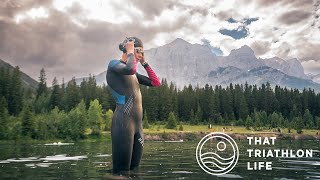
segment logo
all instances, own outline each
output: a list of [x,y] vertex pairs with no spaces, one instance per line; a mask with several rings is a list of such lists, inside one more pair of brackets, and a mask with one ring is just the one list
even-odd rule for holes
[[202,138],[198,144],[196,150],[196,158],[199,165],[202,169],[209,174],[214,175],[221,175],[225,174],[229,172],[234,168],[238,161],[239,157],[239,150],[237,145],[235,141],[228,135],[220,132],[211,133]]

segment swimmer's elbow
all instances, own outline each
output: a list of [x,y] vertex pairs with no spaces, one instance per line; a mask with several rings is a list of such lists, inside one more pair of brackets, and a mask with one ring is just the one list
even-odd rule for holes
[[132,75],[136,74],[136,70],[137,71],[135,67],[131,67],[133,68],[128,68],[127,71],[128,74],[131,75]]
[[157,81],[152,81],[152,83],[151,83],[153,87],[157,87],[161,85],[161,83],[158,79]]

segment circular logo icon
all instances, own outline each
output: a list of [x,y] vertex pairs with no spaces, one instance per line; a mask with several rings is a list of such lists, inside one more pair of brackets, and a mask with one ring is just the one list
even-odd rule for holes
[[239,152],[238,147],[236,143],[229,135],[219,132],[214,132],[216,133],[211,133],[202,138],[198,144],[196,150],[196,158],[199,165],[204,171],[210,174],[215,175],[222,175],[227,173],[233,169],[237,163],[239,156]]

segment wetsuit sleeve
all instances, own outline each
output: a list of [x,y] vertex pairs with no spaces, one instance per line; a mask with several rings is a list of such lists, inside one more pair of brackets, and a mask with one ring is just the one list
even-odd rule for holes
[[153,86],[155,87],[160,86],[161,83],[160,82],[157,76],[151,67],[147,64],[148,65],[144,66],[146,70],[149,77],[147,77],[143,75],[136,73],[137,78],[140,84],[142,84],[148,86]]
[[135,60],[134,56],[131,52],[129,55],[128,53],[128,59],[127,63],[122,63],[118,60],[114,60],[110,61],[108,68],[109,69],[119,74],[126,75],[132,75],[136,73],[137,65],[136,61]]

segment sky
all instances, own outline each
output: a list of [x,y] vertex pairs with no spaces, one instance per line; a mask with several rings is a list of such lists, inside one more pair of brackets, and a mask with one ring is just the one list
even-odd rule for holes
[[212,47],[213,54],[222,55],[228,55],[232,49],[247,45],[253,49],[257,57],[264,58],[279,57],[285,59],[297,58],[301,61],[306,74],[320,74],[320,0],[230,0],[226,1],[216,0],[199,1],[191,0],[163,0],[159,1],[147,0],[50,0],[0,0],[0,59],[20,68],[20,69],[38,81],[41,67],[45,69],[47,77],[47,84],[51,85],[54,76],[61,83],[63,78],[67,81],[74,77],[83,77],[92,74],[98,74],[106,70],[107,62],[111,59],[119,59],[121,53],[118,49],[118,44],[129,36],[136,36],[143,40],[145,49],[155,48],[171,42],[177,38],[181,38],[193,44],[203,44]]

